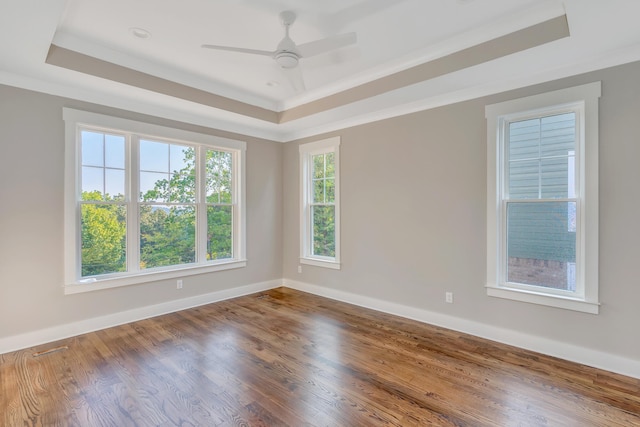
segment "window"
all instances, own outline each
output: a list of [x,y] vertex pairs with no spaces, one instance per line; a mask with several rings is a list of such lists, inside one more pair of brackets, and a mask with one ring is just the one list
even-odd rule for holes
[[66,180],[65,195],[66,293],[73,293],[245,266],[244,161],[246,147],[244,142],[231,140],[65,108],[64,117],[66,124]]
[[337,269],[340,269],[340,246],[339,231],[340,227],[339,190],[339,153],[340,137],[334,137],[326,140],[300,145],[301,196],[301,247],[300,259],[301,263]]
[[487,268],[487,293],[492,296],[597,314],[599,309],[598,296],[598,99],[600,95],[600,82],[487,106],[486,111],[488,135]]

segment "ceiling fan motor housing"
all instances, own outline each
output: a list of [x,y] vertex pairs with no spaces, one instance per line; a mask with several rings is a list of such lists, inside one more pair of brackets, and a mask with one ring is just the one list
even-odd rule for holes
[[[305,43],[299,46],[290,38],[289,33],[291,25],[295,22],[297,17],[295,12],[286,10],[280,13],[280,20],[285,29],[285,35],[279,43],[275,51],[260,50],[228,46],[212,45],[206,44],[201,47],[213,49],[266,56],[272,57],[282,69],[288,70],[297,69],[300,59],[318,55],[356,43],[356,33],[349,33],[330,37]],[[304,91],[304,84],[302,80],[301,72],[298,68],[299,84],[294,83],[297,91],[300,86]],[[290,79],[293,74],[287,73]]]
[[275,54],[275,59],[278,64],[283,68],[288,69],[293,68],[297,66],[299,61],[299,57],[296,53],[287,51],[282,51]]

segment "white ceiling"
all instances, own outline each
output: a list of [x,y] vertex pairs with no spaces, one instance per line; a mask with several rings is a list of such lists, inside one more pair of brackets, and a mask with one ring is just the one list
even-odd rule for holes
[[[640,0],[327,0],[0,0],[0,83],[7,84],[278,141],[285,141],[410,112],[640,59]],[[288,110],[562,15],[567,15],[570,33],[569,37],[418,83],[331,108],[285,123],[273,123],[51,65],[45,62],[51,44],[128,68],[273,111]],[[283,10],[294,10],[299,16],[291,30],[291,38],[299,44],[346,32],[357,32],[358,44],[327,54],[300,61],[307,90],[296,94],[274,61],[268,57],[202,49],[201,44],[217,44],[273,51],[285,32],[277,17]],[[152,35],[147,39],[137,38],[129,29],[142,27]]]

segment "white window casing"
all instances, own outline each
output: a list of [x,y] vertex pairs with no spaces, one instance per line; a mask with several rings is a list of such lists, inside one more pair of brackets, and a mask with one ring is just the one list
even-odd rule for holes
[[[339,153],[340,137],[335,137],[324,140],[299,145],[300,162],[300,263],[334,269],[340,269],[340,158]],[[330,254],[314,254],[314,232],[312,212],[314,206],[318,207],[323,206],[332,208],[334,213],[334,236],[317,236],[320,237],[329,237],[333,239],[334,245]],[[333,182],[334,188],[333,200],[325,201],[321,203],[314,202],[314,192],[313,161],[314,157],[322,155],[331,155],[333,162],[334,176],[324,178]]]
[[[234,140],[73,109],[63,108],[63,117],[65,124],[65,214],[64,232],[65,276],[64,293],[70,294],[182,277],[216,271],[238,268],[246,266],[246,230],[245,195],[246,191],[245,174],[246,142]],[[139,210],[142,204],[139,199],[139,148],[140,139],[149,139],[163,143],[184,145],[194,149],[196,155],[195,172],[197,176],[196,199],[192,204],[196,209],[195,262],[191,263],[144,269],[140,267]],[[82,277],[81,269],[81,218],[80,211],[81,201],[81,160],[80,135],[82,130],[124,135],[126,139],[126,164],[125,168],[126,204],[126,271]],[[231,194],[232,226],[232,256],[225,259],[206,261],[206,214],[205,163],[206,150],[211,150],[231,153],[232,165]]]
[[[543,305],[595,314],[599,313],[598,278],[598,124],[599,119],[598,104],[601,93],[601,82],[587,84],[486,106],[485,113],[487,121],[487,266],[486,289],[489,296]],[[575,194],[569,193],[570,201],[576,203],[575,242],[575,265],[570,265],[566,274],[575,278],[575,289],[560,290],[537,286],[531,286],[508,282],[506,277],[507,267],[507,219],[506,206],[523,200],[509,200],[509,188],[505,178],[507,169],[505,149],[509,123],[561,114],[567,112],[575,112],[576,127],[575,152],[575,163],[568,166],[569,173],[575,173]],[[531,201],[533,203],[550,203],[557,199],[543,199]]]

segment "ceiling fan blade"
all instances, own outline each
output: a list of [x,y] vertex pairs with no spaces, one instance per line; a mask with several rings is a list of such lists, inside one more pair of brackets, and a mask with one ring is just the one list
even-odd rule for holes
[[302,44],[297,46],[298,51],[301,55],[301,57],[306,58],[318,55],[356,43],[357,39],[356,33],[351,32],[322,39],[315,41]]
[[205,44],[201,46],[203,48],[228,51],[243,53],[254,54],[259,55],[268,56],[272,57],[276,52],[252,49],[224,46]]
[[300,66],[297,66],[293,68],[280,68],[289,81],[296,93],[301,93],[306,91],[303,74],[302,75],[302,70]]

